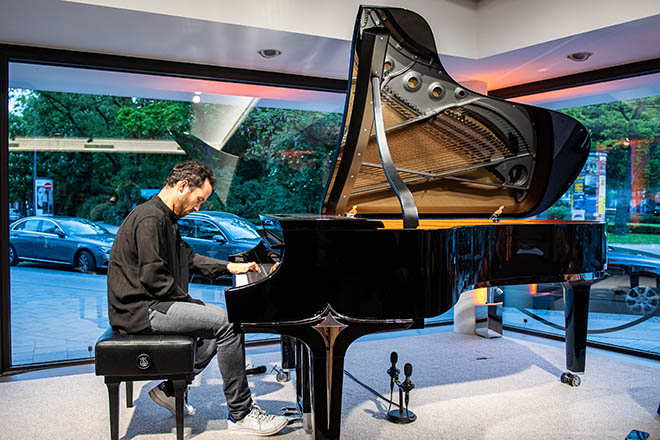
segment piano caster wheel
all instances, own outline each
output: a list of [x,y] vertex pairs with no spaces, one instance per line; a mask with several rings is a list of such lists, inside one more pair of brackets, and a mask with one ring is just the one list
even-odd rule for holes
[[272,367],[271,372],[275,371],[276,375],[276,381],[281,383],[282,382],[288,382],[290,379],[290,372],[281,369],[276,366]]
[[571,373],[565,372],[563,374],[562,372],[560,379],[562,383],[565,383],[573,387],[577,387],[581,385],[581,380],[579,376]]
[[282,371],[278,371],[276,377],[277,382],[287,382],[290,380],[289,373],[289,372]]

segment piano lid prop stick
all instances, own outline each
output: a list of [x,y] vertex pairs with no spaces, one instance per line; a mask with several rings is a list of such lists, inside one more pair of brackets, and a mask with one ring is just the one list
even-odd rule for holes
[[344,215],[347,217],[354,218],[357,213],[357,205],[353,205],[353,206],[350,211],[349,211]]

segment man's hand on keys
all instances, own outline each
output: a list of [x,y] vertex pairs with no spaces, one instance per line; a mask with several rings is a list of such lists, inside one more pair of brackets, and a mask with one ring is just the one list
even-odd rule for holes
[[227,269],[230,273],[235,274],[240,274],[245,273],[250,271],[259,272],[261,271],[259,267],[256,262],[238,263],[229,262],[227,265]]

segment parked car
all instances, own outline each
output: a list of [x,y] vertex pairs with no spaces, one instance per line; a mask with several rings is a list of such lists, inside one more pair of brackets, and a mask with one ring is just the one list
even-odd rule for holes
[[[660,313],[660,258],[652,254],[620,247],[608,246],[608,262],[607,277],[594,283],[591,287],[590,294],[590,310],[594,312],[615,313],[639,315],[646,315],[654,313]],[[560,283],[548,283],[528,286],[509,286],[504,288],[505,296],[505,306],[520,306],[538,309],[564,309],[563,289]]]
[[16,221],[23,217],[20,211],[16,209],[12,208],[10,209],[9,210],[9,224],[11,224]]
[[10,227],[10,238],[9,257],[11,266],[24,261],[60,264],[75,267],[84,272],[93,272],[98,268],[107,268],[111,248],[115,236],[99,225],[87,219],[72,217],[47,217],[33,216],[24,218],[13,223]]
[[262,243],[267,244],[252,223],[236,215],[230,213],[211,211],[202,211],[192,213],[179,220],[179,231],[183,240],[189,244],[195,253],[226,261],[230,255],[247,251]]

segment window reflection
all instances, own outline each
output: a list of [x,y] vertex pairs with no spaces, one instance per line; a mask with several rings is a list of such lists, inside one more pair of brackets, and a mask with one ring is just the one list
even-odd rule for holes
[[[174,163],[194,159],[214,168],[217,183],[213,195],[201,207],[210,217],[180,221],[180,232],[201,253],[221,259],[262,240],[253,224],[262,212],[317,212],[332,153],[336,145],[344,102],[343,94],[267,86],[196,80],[127,73],[19,63],[9,63],[9,191],[12,226],[10,240],[12,359],[14,365],[84,358],[94,354],[87,350],[108,325],[105,268],[115,231],[133,207],[157,193]],[[224,307],[224,285],[194,278],[190,291],[193,296]]]
[[[581,174],[563,197],[538,218],[564,220],[593,220],[606,222],[608,233],[608,277],[593,284],[590,295],[589,340],[644,351],[658,353],[660,349],[657,343],[660,320],[660,302],[658,278],[660,274],[660,139],[657,134],[660,123],[660,96],[642,96],[635,99],[614,102],[609,95],[596,104],[558,109],[583,123],[590,131],[592,146],[590,157]],[[566,286],[559,284],[540,284],[538,285],[505,287],[504,324],[563,335],[564,315],[563,290]],[[540,97],[531,96],[518,100],[557,109],[558,104],[550,101],[538,102]]]

